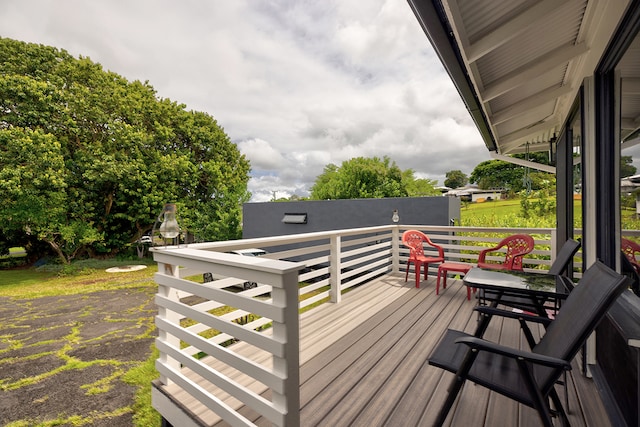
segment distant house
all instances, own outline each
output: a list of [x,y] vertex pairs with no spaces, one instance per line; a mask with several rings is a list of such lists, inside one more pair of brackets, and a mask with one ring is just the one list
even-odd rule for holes
[[640,175],[635,175],[623,178],[622,178],[620,182],[620,190],[622,194],[630,194],[640,187]]
[[506,190],[500,189],[481,190],[475,185],[469,185],[451,190],[445,193],[446,196],[459,198],[464,201],[481,202],[493,200],[500,200],[505,198]]

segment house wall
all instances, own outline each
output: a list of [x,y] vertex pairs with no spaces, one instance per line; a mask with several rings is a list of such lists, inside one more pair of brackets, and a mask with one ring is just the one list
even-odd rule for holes
[[[398,210],[400,224],[430,225],[450,225],[450,220],[454,219],[458,224],[460,217],[460,202],[458,198],[436,196],[432,197],[370,199],[333,200],[259,203],[244,203],[243,208],[243,238],[252,238],[283,235],[392,224],[393,209]],[[286,224],[281,221],[286,213],[307,213],[307,224]]]

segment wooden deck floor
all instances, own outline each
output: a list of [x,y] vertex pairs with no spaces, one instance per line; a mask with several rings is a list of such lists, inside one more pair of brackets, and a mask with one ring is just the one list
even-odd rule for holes
[[[434,277],[423,283],[421,289],[414,289],[412,279],[405,285],[403,277],[385,276],[375,282],[346,294],[341,304],[327,304],[301,316],[301,425],[308,426],[430,426],[446,396],[448,385],[453,375],[428,365],[425,360],[447,328],[471,331],[475,329],[476,317],[472,310],[476,301],[467,301],[465,288],[460,281],[449,280],[448,288],[436,297]],[[467,382],[449,416],[448,423],[453,426],[536,426],[540,423],[536,412],[474,384]],[[610,426],[609,421],[592,381],[583,377],[575,364],[569,379],[569,418],[573,426]],[[515,321],[494,319],[484,338],[514,346],[528,348]],[[220,425],[206,411],[198,410],[203,425]],[[270,425],[267,421],[245,409],[242,413],[258,425]]]

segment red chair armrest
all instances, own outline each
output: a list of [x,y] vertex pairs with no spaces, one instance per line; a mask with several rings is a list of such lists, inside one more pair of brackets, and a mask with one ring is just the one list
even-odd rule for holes
[[503,246],[497,246],[495,247],[484,249],[479,253],[478,259],[478,263],[484,263],[485,261],[486,255],[491,252],[496,251],[502,247]]

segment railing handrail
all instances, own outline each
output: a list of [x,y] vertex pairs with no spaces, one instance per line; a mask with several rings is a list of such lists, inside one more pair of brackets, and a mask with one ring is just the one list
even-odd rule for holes
[[387,226],[380,226],[351,229],[334,230],[286,235],[243,239],[213,242],[193,243],[184,246],[197,249],[206,250],[212,250],[229,247],[240,248],[244,248],[259,247],[265,243],[272,245],[279,245],[293,243],[297,243],[322,239],[327,239],[333,236],[346,236],[379,232],[388,231],[398,227],[397,225],[389,225]]

